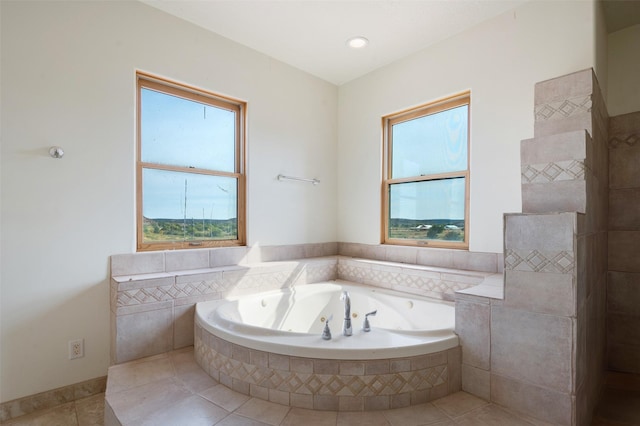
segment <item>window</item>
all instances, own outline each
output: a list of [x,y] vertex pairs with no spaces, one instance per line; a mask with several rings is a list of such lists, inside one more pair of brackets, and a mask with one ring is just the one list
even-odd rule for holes
[[137,251],[241,245],[245,245],[245,152],[244,129],[246,105],[241,102],[144,74],[137,73]]
[[468,248],[469,174],[469,141],[470,93],[462,94],[402,112],[383,117],[384,142],[382,242],[387,244],[408,245],[426,245],[435,247]]

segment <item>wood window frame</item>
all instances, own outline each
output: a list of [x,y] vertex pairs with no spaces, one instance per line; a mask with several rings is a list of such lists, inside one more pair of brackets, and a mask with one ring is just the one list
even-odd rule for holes
[[[471,91],[465,91],[439,100],[388,115],[382,117],[382,134],[383,158],[381,196],[382,203],[381,224],[381,244],[394,245],[458,249],[468,250],[470,230],[469,224],[470,174],[470,162],[471,142],[470,138],[471,126]],[[392,179],[392,157],[393,153],[392,130],[393,125],[468,104],[467,149],[467,170],[400,178]],[[390,189],[393,184],[413,182],[418,182],[458,177],[465,178],[464,217],[465,224],[464,241],[426,240],[394,238],[389,238],[390,206]]]
[[[247,106],[246,102],[224,96],[143,72],[137,70],[136,75],[136,231],[137,251],[147,251],[185,249],[241,246],[246,245],[246,114]],[[221,240],[143,242],[143,169],[152,169],[233,178],[237,179],[237,239]],[[229,172],[198,168],[142,162],[141,95],[143,87],[149,89],[170,95],[228,110],[234,111],[236,120],[235,127],[235,157],[234,172]]]

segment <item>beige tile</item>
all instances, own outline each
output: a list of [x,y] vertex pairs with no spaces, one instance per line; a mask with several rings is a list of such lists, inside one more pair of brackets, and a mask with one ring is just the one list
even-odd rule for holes
[[247,402],[237,409],[235,410],[234,414],[238,414],[254,420],[261,421],[273,425],[279,425],[288,413],[290,408],[285,406],[255,398],[251,398]]
[[568,274],[524,271],[506,270],[505,275],[506,284],[503,306],[523,310],[562,316],[574,316],[576,304],[573,275]]
[[534,103],[537,105],[556,100],[569,99],[581,95],[590,95],[593,91],[595,77],[591,69],[587,69],[556,77],[540,82],[536,83],[534,87]]
[[491,372],[568,393],[572,390],[573,323],[571,318],[539,314],[525,311],[493,306],[491,312]]
[[105,413],[105,394],[103,393],[75,401],[75,405],[77,416],[79,426],[85,426],[100,425],[104,423]]
[[225,386],[220,384],[199,392],[198,394],[204,398],[212,402],[230,412],[235,410],[249,400],[249,396],[241,394],[232,390]]
[[315,359],[314,362],[314,373],[319,374],[330,374],[339,375],[339,363],[331,360],[327,360]]
[[441,421],[446,421],[448,418],[443,411],[434,406],[431,402],[424,404],[403,408],[384,411],[383,414],[392,426],[415,426],[429,424]]
[[608,274],[607,291],[607,311],[612,312],[623,313],[633,315],[640,315],[640,274],[636,273],[630,273],[610,271]]
[[614,148],[610,149],[609,154],[609,171],[610,177],[609,182],[610,188],[621,188],[640,187],[640,170],[637,166],[640,162],[640,144],[636,144],[632,146],[628,146],[623,143]]
[[385,260],[391,262],[395,262],[413,264],[417,263],[417,248],[413,247],[392,246],[388,246],[385,253],[386,257]]
[[522,185],[522,211],[526,213],[544,213],[573,211],[583,213],[587,211],[586,181],[583,179],[579,180],[568,180],[544,183],[526,183]]
[[104,394],[106,389],[107,376],[99,377],[98,378],[92,379],[79,383],[73,385],[74,392],[74,396],[75,400],[99,394]]
[[422,265],[446,268],[453,268],[454,262],[453,258],[455,250],[430,248],[428,249],[418,249],[417,258],[417,264]]
[[633,345],[640,346],[640,316],[614,313],[608,313],[606,325],[607,329],[607,340],[612,343],[620,343],[628,345]]
[[269,353],[268,356],[269,367],[275,369],[289,371],[290,365],[290,357],[286,355],[282,355],[273,353]]
[[640,229],[640,203],[640,188],[627,188],[623,189],[609,189],[609,213],[608,217],[610,230],[628,230],[626,229],[636,230]]
[[290,399],[290,403],[291,407],[294,407],[308,409],[313,409],[313,395],[309,394],[303,394],[291,393],[289,397]]
[[[587,111],[564,118],[539,121],[537,119],[534,124],[534,137],[540,137],[580,130],[585,130],[592,134],[593,126],[592,114]],[[585,98],[580,99],[575,99],[576,103],[581,103]],[[556,102],[554,106],[557,108],[561,103]],[[536,105],[535,109],[539,109],[539,105]]]
[[193,346],[194,342],[194,324],[195,304],[188,305],[176,306],[174,308],[173,339],[174,350],[175,349]]
[[270,424],[264,423],[256,420],[241,416],[234,413],[230,415],[218,423],[216,423],[216,426],[266,426]]
[[301,425],[310,426],[335,426],[337,419],[337,413],[328,411],[319,411],[297,408],[292,408],[284,419],[280,424],[282,426],[297,426]]
[[462,350],[462,363],[472,366],[488,370],[490,365],[490,305],[484,304],[464,302],[460,300],[456,302],[455,315],[455,330],[459,337]]
[[191,270],[209,268],[209,254],[207,250],[173,250],[165,252],[165,270],[170,271]]
[[364,396],[364,411],[381,410],[388,410],[390,407],[390,403],[391,403],[389,395],[381,395],[377,396]]
[[459,417],[455,418],[455,424],[462,426],[530,426],[530,423],[520,419],[506,411],[495,405],[491,404],[478,408]]
[[583,129],[580,130],[530,139],[521,141],[520,150],[521,164],[525,165],[549,163],[571,159],[583,159],[587,157],[587,144],[590,143],[590,135]]
[[340,361],[339,364],[339,375],[365,375],[365,366],[364,362],[348,361]]
[[160,380],[113,394],[108,394],[107,397],[109,403],[117,415],[119,420],[124,424],[137,422],[148,417],[170,405],[176,404],[191,397],[192,393],[179,383],[173,378]]
[[292,372],[303,373],[313,373],[314,363],[312,359],[291,357],[290,360],[290,369]]
[[[536,386],[498,375],[492,373],[491,378],[491,400],[500,405],[521,413],[535,417],[550,423],[567,425],[571,423],[573,402],[570,393],[565,393],[557,392],[550,389]],[[544,406],[544,410],[540,409]]]
[[197,395],[193,395],[187,398],[182,399],[172,404],[168,404],[149,415],[138,419],[131,423],[137,426],[170,426],[182,424],[192,426],[207,426],[215,424],[229,415],[229,412],[205,399]]
[[384,415],[378,412],[339,412],[337,415],[337,419],[336,426],[390,426],[391,424],[387,420]]
[[234,265],[246,263],[246,258],[248,254],[248,247],[229,247],[227,248],[217,248],[209,250],[209,267],[216,267],[230,265]]
[[104,426],[122,426],[122,423],[118,420],[117,416],[110,405],[109,405],[108,401],[105,400],[104,409]]
[[637,255],[640,253],[640,231],[610,231],[608,236],[609,260],[609,269],[614,271],[633,272],[640,272],[640,256]]
[[59,406],[16,418],[2,423],[3,425],[12,426],[51,426],[55,425],[66,426],[74,426],[78,425],[74,401]]
[[119,316],[116,319],[116,362],[120,363],[167,352],[173,349],[173,308],[166,308],[151,311]]
[[268,394],[268,400],[272,402],[286,406],[289,406],[290,402],[289,396],[289,392],[282,391],[275,389],[269,389]]
[[321,395],[315,394],[317,395],[313,395],[314,401],[314,409],[318,410],[333,411],[337,411],[339,408],[339,398],[341,397],[329,395]]
[[505,215],[505,249],[510,250],[535,249],[539,251],[548,251],[552,252],[561,251],[574,251],[573,242],[576,225],[576,213],[553,213],[551,214],[509,214]]
[[172,378],[175,374],[171,360],[165,353],[154,357],[148,358],[135,362],[131,362],[110,367],[108,371],[108,384],[106,394],[111,395],[138,386],[165,379]]
[[471,271],[480,271],[493,273],[498,271],[498,267],[497,254],[493,253],[472,252],[468,251],[455,250],[453,253],[453,268]]
[[457,392],[442,398],[432,401],[432,404],[446,413],[449,417],[457,417],[475,409],[489,404],[488,402],[465,392]]
[[156,252],[154,253],[142,253],[115,255],[111,256],[111,275],[115,276],[141,274],[159,272],[164,272],[164,252]]

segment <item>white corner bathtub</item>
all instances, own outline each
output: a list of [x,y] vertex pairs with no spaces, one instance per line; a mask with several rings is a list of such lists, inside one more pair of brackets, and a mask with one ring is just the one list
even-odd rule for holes
[[[230,343],[254,350],[284,355],[335,360],[362,360],[385,359],[431,354],[458,347],[459,342],[454,330],[455,315],[453,303],[344,281],[329,282],[303,285],[226,300],[203,302],[197,304],[195,317],[196,327]],[[339,299],[344,290],[350,293],[353,336],[343,336],[344,302]],[[333,319],[329,323],[332,335],[332,340],[323,340],[321,336],[325,319],[332,315]],[[365,314],[376,309],[378,314],[369,317],[371,332],[362,331]]]

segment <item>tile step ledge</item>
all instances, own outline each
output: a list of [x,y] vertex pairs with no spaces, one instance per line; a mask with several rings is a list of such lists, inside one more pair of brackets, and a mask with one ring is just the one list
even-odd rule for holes
[[482,283],[476,286],[461,290],[456,291],[456,296],[461,295],[472,296],[503,300],[504,298],[504,274],[493,274],[485,278],[485,279]]

